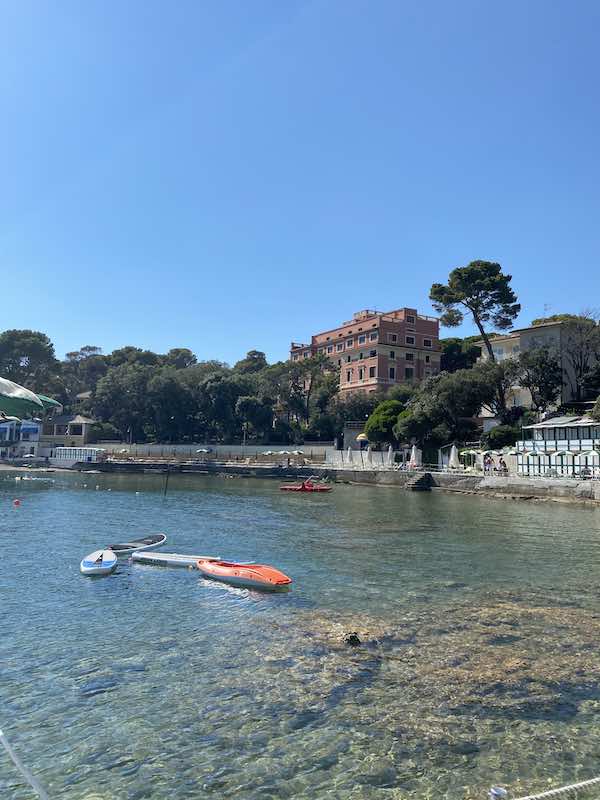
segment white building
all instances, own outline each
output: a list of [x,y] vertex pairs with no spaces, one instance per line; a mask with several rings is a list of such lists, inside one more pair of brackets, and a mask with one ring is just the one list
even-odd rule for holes
[[8,458],[15,459],[22,458],[27,455],[39,455],[39,443],[41,427],[40,423],[30,420],[23,420],[19,422],[13,421],[0,424],[0,458]]
[[518,474],[540,476],[540,475],[557,476],[574,475],[584,477],[600,477],[600,423],[587,416],[560,416],[523,428],[523,439],[516,442]]

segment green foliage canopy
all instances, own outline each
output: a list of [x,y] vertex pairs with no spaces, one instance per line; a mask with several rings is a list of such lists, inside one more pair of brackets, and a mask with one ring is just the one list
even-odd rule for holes
[[454,269],[450,274],[447,284],[436,283],[431,286],[430,295],[434,308],[441,314],[441,324],[450,327],[456,327],[462,323],[465,313],[469,313],[477,327],[488,351],[490,360],[495,360],[486,326],[490,323],[496,329],[505,330],[511,327],[521,308],[516,295],[510,286],[512,276],[503,274],[499,263],[478,260],[471,262],[466,266]]

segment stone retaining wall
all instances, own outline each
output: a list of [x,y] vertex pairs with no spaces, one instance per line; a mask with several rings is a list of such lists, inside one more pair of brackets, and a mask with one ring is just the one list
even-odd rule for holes
[[[432,489],[505,497],[556,500],[578,502],[600,502],[600,482],[563,478],[547,479],[516,476],[498,477],[487,477],[434,472],[430,473]],[[227,475],[250,478],[303,479],[311,475],[328,478],[334,481],[350,483],[357,485],[371,485],[404,488],[414,477],[416,473],[391,470],[346,470],[312,466],[298,467],[285,467],[223,464],[209,462],[202,465],[171,465],[168,470],[173,473],[191,473]],[[136,473],[154,471],[163,472],[165,463],[137,463],[133,462],[118,464],[111,462],[79,465],[80,469],[91,468],[105,472],[123,472]]]

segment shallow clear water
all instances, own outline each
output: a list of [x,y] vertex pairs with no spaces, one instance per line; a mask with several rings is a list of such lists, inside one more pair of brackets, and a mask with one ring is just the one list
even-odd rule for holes
[[[328,496],[287,495],[269,481],[171,477],[168,498],[162,498],[163,477],[55,475],[54,485],[16,483],[10,473],[0,475],[0,605],[3,620],[0,642],[0,727],[53,798],[99,800],[183,798],[301,798],[483,797],[492,783],[506,783],[516,792],[600,774],[600,598],[600,512],[589,508],[340,485]],[[123,563],[112,577],[92,580],[79,576],[79,560],[96,547],[153,530],[169,534],[167,550],[271,562],[295,579],[291,594],[259,595],[206,582],[196,572]],[[31,798],[32,794],[0,751],[0,798]],[[343,644],[344,633],[356,630],[364,644],[355,648]]]

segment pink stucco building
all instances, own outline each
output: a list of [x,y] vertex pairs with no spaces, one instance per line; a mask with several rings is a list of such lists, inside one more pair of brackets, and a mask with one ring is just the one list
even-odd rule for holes
[[394,385],[418,382],[440,371],[439,322],[436,318],[419,314],[416,309],[404,308],[388,312],[365,310],[355,313],[353,319],[333,329],[312,336],[310,344],[291,343],[290,360],[297,361],[319,353],[325,355],[340,369],[340,394],[346,394],[358,391],[372,392],[378,389],[387,389]]

